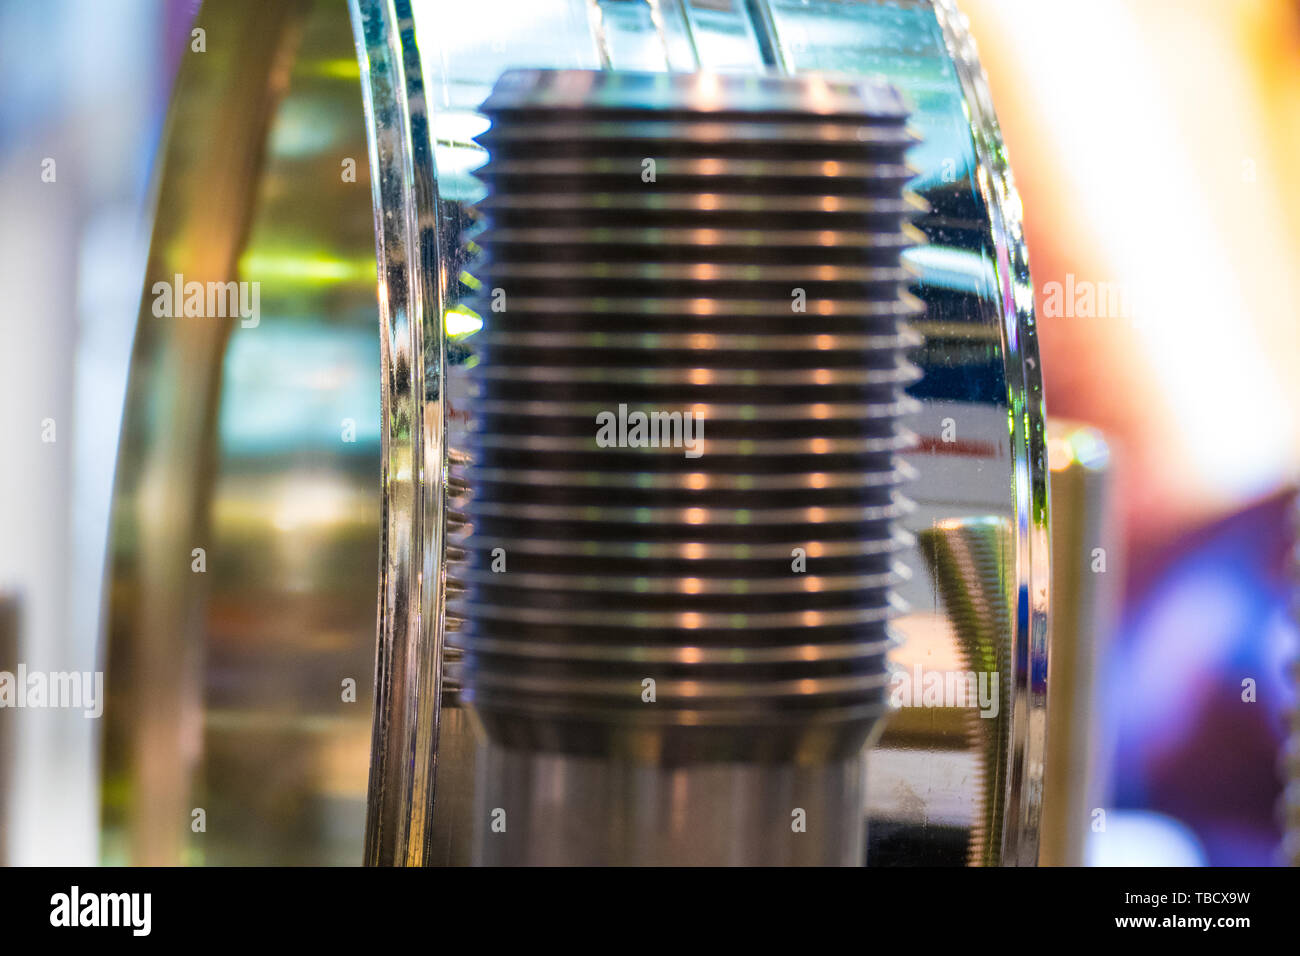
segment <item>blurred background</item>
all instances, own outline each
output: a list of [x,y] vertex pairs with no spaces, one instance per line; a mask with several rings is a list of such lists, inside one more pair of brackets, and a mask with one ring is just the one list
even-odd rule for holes
[[[1300,184],[1293,170],[1300,151],[1300,4],[1290,0],[966,0],[1023,199],[1037,301],[1048,412],[1099,425],[1113,447],[1125,558],[1121,621],[1098,681],[1105,718],[1111,722],[1114,757],[1108,770],[1111,807],[1167,813],[1195,834],[1204,861],[1214,865],[1267,864],[1279,842],[1277,757],[1293,690],[1285,674],[1298,644],[1288,611],[1288,501],[1300,464]],[[1257,703],[1243,707],[1243,679],[1256,681]],[[1056,283],[1064,308],[1047,301]]]
[[[1094,862],[1264,865],[1279,862],[1279,754],[1294,690],[1286,674],[1300,644],[1289,611],[1290,503],[1300,465],[1300,121],[1300,0],[962,0],[985,64],[1025,207],[1049,414],[1096,425],[1111,444],[1123,554],[1105,572],[1123,576],[1121,613],[1098,679],[1107,731],[1101,749],[1111,827],[1092,849]],[[30,669],[87,671],[100,667],[104,557],[123,398],[148,243],[153,165],[172,81],[198,4],[192,0],[0,0],[0,366],[0,600]],[[0,758],[9,764],[0,860],[14,864],[91,863],[98,859],[98,723],[69,710],[0,711]],[[1255,703],[1243,707],[1243,680],[1256,687]]]

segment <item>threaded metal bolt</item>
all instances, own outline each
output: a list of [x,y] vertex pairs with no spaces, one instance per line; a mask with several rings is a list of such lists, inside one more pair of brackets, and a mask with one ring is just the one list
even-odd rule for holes
[[[898,257],[908,247],[905,151],[913,142],[899,98],[888,87],[805,78],[519,70],[505,75],[482,108],[493,124],[478,140],[488,151],[475,272],[483,287],[473,306],[482,316],[471,437],[463,596],[453,606],[463,624],[453,639],[464,652],[461,690],[496,742],[517,748],[626,756],[655,761],[829,758],[859,750],[885,706],[892,586],[899,576],[897,518],[906,508],[896,454],[909,443],[898,418],[910,405],[902,390],[918,375],[903,354],[915,341],[903,322],[921,306],[903,292],[909,278]],[[639,446],[629,425],[638,413],[667,430],[668,447]],[[615,425],[616,442],[600,441],[601,418]]]

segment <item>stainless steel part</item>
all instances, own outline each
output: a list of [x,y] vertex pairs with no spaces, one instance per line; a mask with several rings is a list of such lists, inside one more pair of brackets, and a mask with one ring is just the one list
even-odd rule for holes
[[979,761],[971,782],[977,795],[977,816],[971,827],[968,862],[975,866],[998,866],[1006,856],[1016,856],[1016,847],[1003,844],[1019,834],[1004,832],[1008,805],[1019,796],[1011,790],[1008,772],[1010,755],[1007,746],[1011,673],[1010,616],[1013,599],[1006,573],[1011,530],[1004,518],[978,517],[942,521],[918,535],[918,543],[957,635],[965,696],[994,702],[986,709],[967,707],[964,712],[971,746]]
[[1087,838],[1093,827],[1093,811],[1100,807],[1107,789],[1103,769],[1110,764],[1111,746],[1106,731],[1098,680],[1101,664],[1118,624],[1120,592],[1124,574],[1124,556],[1117,515],[1112,504],[1112,454],[1104,435],[1094,427],[1054,418],[1048,422],[1049,456],[1052,477],[1053,611],[1051,622],[1051,678],[1052,695],[1047,742],[1040,865],[1083,866]]
[[439,234],[441,225],[437,183],[432,158],[434,143],[410,13],[406,3],[351,3],[368,124],[375,241],[379,280],[379,316],[382,371],[382,523],[380,553],[378,643],[365,851],[367,864],[422,863],[434,838],[431,821],[442,706],[442,667],[445,603],[445,510],[448,456],[444,378],[445,354],[441,304],[449,277]]
[[640,865],[661,866],[716,865],[861,866],[864,852],[863,784],[865,763],[861,751],[849,756],[813,762],[714,761],[665,766],[621,759],[503,748],[490,741],[479,750],[480,769],[475,804],[474,833],[475,862],[485,865]]
[[[856,757],[884,712],[891,589],[903,576],[896,520],[907,510],[898,455],[912,439],[897,423],[914,405],[903,390],[918,374],[903,353],[919,343],[902,321],[921,312],[899,258],[908,246],[905,150],[914,143],[899,95],[884,85],[801,78],[567,70],[506,72],[482,108],[493,124],[477,138],[491,158],[476,174],[488,187],[472,237],[479,293],[466,303],[485,320],[475,346],[466,566],[451,570],[467,587],[454,608],[466,623],[454,641],[465,653],[462,693],[496,744],[516,751],[603,757],[598,774],[644,778],[646,789],[672,793],[677,780],[694,796],[663,812],[655,800],[626,799],[611,818],[557,805],[575,824],[515,810],[553,797],[551,772],[521,777],[518,791],[497,785],[492,807],[525,820],[485,842],[514,844],[539,863],[542,832],[654,833],[660,815],[676,815],[681,859],[643,837],[593,856],[598,862],[783,861],[802,855],[790,847],[831,839],[810,861],[860,861],[862,845],[841,839],[861,829],[860,768],[825,771]],[[790,825],[800,803],[753,813],[752,828],[739,825],[731,807],[747,779],[767,800],[806,777],[848,781],[852,791],[834,799],[848,818],[813,835]],[[560,841],[564,861],[577,862],[592,841]],[[557,774],[603,784],[562,764]]]
[[[222,1],[200,11],[208,52],[186,57],[173,104],[121,449],[112,549],[104,803],[106,860],[146,862],[352,862],[362,858],[367,762],[371,763],[369,861],[402,863],[463,860],[472,826],[466,789],[477,754],[452,682],[441,695],[442,629],[459,625],[441,606],[448,548],[439,535],[462,519],[447,460],[466,430],[461,375],[475,327],[463,310],[461,227],[482,191],[471,171],[485,156],[473,139],[486,125],[476,107],[507,68],[628,69],[677,72],[882,74],[905,93],[922,139],[913,186],[933,210],[920,224],[931,242],[909,259],[919,274],[912,291],[927,303],[920,409],[906,422],[920,436],[911,531],[960,515],[995,514],[1012,521],[1016,604],[1010,765],[1021,861],[1031,863],[1041,783],[1046,671],[1047,481],[1032,299],[1014,187],[970,38],[951,2],[551,0],[537,3],[351,0],[352,25],[338,3]],[[962,753],[935,746],[887,747],[885,735],[867,785],[868,837],[879,861],[939,861],[973,823]],[[151,283],[180,273],[196,281],[259,281],[262,319],[255,328],[220,319],[161,319],[150,312]],[[903,654],[955,651],[955,637],[924,574],[903,586],[913,610],[899,622]],[[382,610],[375,725],[368,716],[376,589]],[[207,810],[207,831],[194,830],[195,810]],[[374,336],[376,272],[381,336]]]
[[[1010,776],[1019,798],[1007,827],[1018,835],[1016,863],[1035,861],[1046,702],[1047,500],[1042,412],[1032,302],[1017,200],[978,61],[962,18],[950,3],[581,3],[519,8],[505,1],[478,6],[483,21],[510,25],[478,34],[453,4],[429,4],[418,21],[429,26],[421,49],[441,131],[436,158],[445,221],[461,221],[482,190],[466,172],[482,162],[485,155],[467,136],[487,125],[478,107],[501,72],[511,68],[591,68],[881,74],[899,86],[916,109],[912,121],[922,136],[913,188],[927,197],[932,212],[920,221],[931,243],[910,258],[920,276],[913,290],[929,305],[921,361],[928,371],[920,409],[907,423],[919,433],[917,509],[905,522],[915,531],[963,514],[1003,514],[1014,526],[1016,603],[1010,739]],[[960,730],[934,741],[876,748],[867,799],[875,859],[897,862],[943,862],[964,860],[968,829],[976,819],[966,783],[974,759]],[[900,620],[904,654],[952,653],[956,638],[924,578],[903,587],[913,611]],[[476,333],[459,308],[470,287],[454,282],[447,287],[449,441],[462,441],[467,401],[460,369]],[[473,822],[444,819],[434,824],[467,832]],[[466,270],[465,256],[452,252],[450,275]]]
[[[185,57],[175,87],[157,188],[157,209],[124,414],[109,555],[102,857],[112,864],[355,863],[360,859],[369,761],[380,516],[380,342],[375,329],[375,246],[361,93],[351,26],[339,5],[224,0],[200,11],[207,50]],[[258,319],[156,315],[157,283],[183,282],[255,282],[260,295]],[[398,276],[391,276],[387,301],[397,298]]]

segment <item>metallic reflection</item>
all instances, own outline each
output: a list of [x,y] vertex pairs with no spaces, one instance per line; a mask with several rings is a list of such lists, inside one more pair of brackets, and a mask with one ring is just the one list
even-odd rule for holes
[[[354,863],[360,859],[369,745],[379,513],[379,345],[374,329],[375,266],[365,134],[350,23],[334,4],[224,2],[205,5],[197,23],[206,29],[207,53],[185,57],[174,95],[154,234],[132,363],[111,536],[102,855],[110,863],[163,864]],[[159,318],[152,313],[152,283],[180,273],[188,280],[260,282],[260,320],[253,326],[211,317]]]
[[[1013,642],[1006,821],[1021,863],[1036,859],[1046,693],[1047,477],[1032,300],[1014,187],[971,40],[949,0],[553,1],[352,0],[362,64],[354,73],[349,25],[338,4],[225,0],[204,9],[209,52],[187,58],[178,84],[128,401],[115,507],[109,635],[109,723],[105,744],[105,859],[140,862],[356,862],[360,856],[377,581],[380,586],[379,720],[374,728],[368,860],[403,863],[464,861],[476,749],[453,679],[440,688],[443,622],[452,634],[465,622],[442,609],[444,540],[465,525],[464,486],[445,476],[465,438],[464,374],[479,327],[465,300],[476,290],[472,244],[459,241],[484,190],[473,174],[487,157],[473,139],[486,127],[477,107],[507,67],[884,74],[909,97],[923,141],[912,186],[930,205],[920,224],[931,244],[910,259],[928,312],[916,360],[926,368],[909,426],[920,435],[912,532],[969,515],[994,515],[1012,528]],[[935,710],[929,729],[899,721],[875,749],[865,805],[872,863],[961,862],[977,813],[966,775],[977,757],[962,726]],[[148,309],[151,281],[180,273],[201,281],[233,278],[262,282],[262,321],[256,329],[221,320],[157,320]],[[958,638],[930,580],[913,577],[899,657],[957,661]],[[388,404],[356,411],[357,441],[336,440],[317,422],[341,414],[340,381]],[[380,343],[361,346],[374,333],[377,236]],[[339,683],[356,677],[357,703],[342,702]],[[357,182],[340,179],[341,159],[355,158]],[[209,814],[205,834],[191,829],[194,808]],[[206,572],[190,570],[195,547],[206,549]]]

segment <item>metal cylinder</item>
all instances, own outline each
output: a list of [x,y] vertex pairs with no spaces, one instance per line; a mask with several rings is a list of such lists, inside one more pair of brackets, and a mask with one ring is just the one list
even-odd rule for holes
[[862,809],[865,758],[861,752],[842,759],[802,763],[720,761],[671,765],[503,747],[490,743],[481,751],[475,810],[475,862],[482,865],[708,865],[853,866],[863,864],[866,825]]
[[[1117,626],[1123,566],[1123,550],[1113,500],[1114,465],[1107,437],[1093,426],[1054,418],[1048,422],[1048,444],[1052,486],[1053,610],[1050,624],[1052,705],[1049,712],[1044,780],[1042,837],[1039,853],[1040,865],[1083,866],[1093,809],[1102,805],[1107,783],[1103,769],[1109,765],[1113,745],[1102,718],[1105,711],[1098,686],[1098,674]],[[1096,573],[1093,568],[1099,546],[1105,551],[1108,573]]]
[[[884,85],[792,78],[570,71],[507,72],[482,108],[493,124],[479,139],[492,157],[479,173],[486,185],[474,308],[483,316],[468,481],[471,493],[459,643],[464,649],[463,692],[496,744],[525,753],[571,754],[579,762],[541,771],[531,756],[514,775],[523,806],[539,780],[588,780],[583,799],[613,801],[613,787],[652,765],[690,792],[709,793],[686,809],[704,831],[731,834],[711,852],[693,840],[690,861],[722,862],[755,840],[745,827],[721,826],[741,779],[765,772],[815,794],[832,780],[846,821],[862,814],[843,786],[861,787],[855,761],[885,707],[891,590],[901,574],[895,520],[907,509],[896,455],[910,440],[897,421],[910,405],[902,390],[918,375],[903,354],[915,341],[902,322],[920,306],[906,295],[900,255],[908,246],[905,151],[913,142],[899,96]],[[665,805],[637,799],[627,807],[632,832]],[[588,772],[579,761],[595,755],[616,763]],[[737,787],[691,783],[733,777]],[[825,830],[861,832],[859,822]]]

